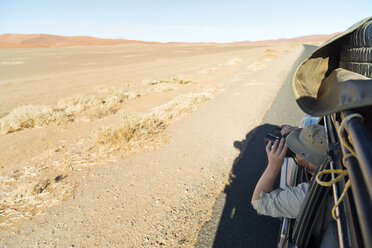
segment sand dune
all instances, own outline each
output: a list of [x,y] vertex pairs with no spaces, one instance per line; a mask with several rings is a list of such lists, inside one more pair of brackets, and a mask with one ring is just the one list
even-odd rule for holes
[[119,39],[105,39],[86,36],[63,36],[44,34],[4,34],[0,36],[0,48],[29,48],[52,47],[59,47],[82,46],[102,46],[123,44],[136,43],[152,43],[150,42],[146,42],[133,40]]
[[293,38],[285,39],[279,39],[276,41],[294,42],[324,42],[328,40],[334,36],[340,33],[341,32],[335,32],[337,33],[328,34],[324,34],[310,35],[297,37]]
[[[64,36],[44,34],[2,34],[0,37],[0,49],[21,48],[40,48],[61,47],[84,46],[104,46],[124,44],[131,44],[135,43],[142,44],[157,44],[157,42],[148,42],[135,40],[117,39],[108,39],[98,38],[87,36]],[[339,33],[332,33],[334,34],[315,35],[311,35],[285,39],[268,40],[258,41],[253,42],[249,41],[235,42],[238,43],[258,43],[293,42],[323,42],[329,39]],[[169,44],[181,44],[176,42],[172,42]]]
[[291,38],[284,38],[269,40],[248,41],[234,42],[237,44],[246,44],[244,43],[253,44],[264,44],[283,43],[292,43],[290,42],[297,43],[322,43],[328,40],[334,36],[340,33],[341,32],[335,32],[337,33],[327,34],[320,34],[312,35],[302,36]]

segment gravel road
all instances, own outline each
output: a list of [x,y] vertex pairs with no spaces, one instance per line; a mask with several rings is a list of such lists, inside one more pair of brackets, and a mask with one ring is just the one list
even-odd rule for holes
[[[214,88],[216,92],[214,99],[200,106],[197,111],[184,115],[180,120],[173,122],[166,131],[169,141],[159,147],[102,165],[82,168],[66,179],[76,183],[76,192],[64,202],[47,209],[42,214],[23,221],[9,231],[0,233],[3,238],[0,243],[2,247],[191,247],[273,247],[276,239],[278,220],[257,216],[250,206],[250,200],[254,186],[266,163],[263,145],[263,136],[277,124],[297,124],[302,115],[291,109],[295,105],[292,99],[281,91],[288,91],[288,75],[296,60],[304,50],[301,46],[293,47],[286,43],[270,49],[261,46],[256,49],[238,48],[228,53],[219,52],[211,55],[189,55],[184,58],[165,58],[136,65],[131,78],[138,80],[142,71],[160,76],[169,70],[192,76]],[[111,74],[118,78],[124,69],[128,70],[128,78],[133,68],[119,67],[102,68],[96,75],[93,70],[80,73],[78,79],[86,79],[86,88],[96,84],[104,75]],[[73,85],[75,76],[68,74],[65,81]],[[14,83],[1,87],[19,87]],[[312,47],[305,47],[305,52],[310,51]],[[284,81],[286,86],[281,89]]]
[[[263,216],[258,216],[250,204],[250,199],[257,181],[266,167],[267,161],[263,140],[265,135],[273,131],[277,125],[285,124],[297,125],[305,113],[300,110],[296,104],[291,89],[291,76],[295,68],[295,65],[288,75],[283,85],[270,108],[265,115],[260,125],[246,135],[246,139],[233,145],[240,149],[240,154],[234,162],[232,173],[234,176],[230,178],[230,184],[225,187],[224,191],[220,193],[213,208],[213,214],[211,220],[205,224],[199,234],[197,247],[275,247],[277,242],[279,225],[280,223],[279,219]],[[308,45],[304,47],[303,53],[299,57],[295,64],[299,63],[310,54],[316,47]],[[276,183],[274,187],[278,187],[278,179]],[[254,163],[253,167],[247,166]]]

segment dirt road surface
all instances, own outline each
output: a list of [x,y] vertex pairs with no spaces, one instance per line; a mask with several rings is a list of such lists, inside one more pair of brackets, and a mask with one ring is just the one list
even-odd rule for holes
[[[59,113],[68,108],[56,107],[57,101],[77,93],[89,96],[98,85],[123,89],[127,92],[136,92],[135,97],[116,102],[109,110],[93,116],[86,117],[87,108],[64,115],[60,122],[55,123],[54,112],[47,112],[54,118],[35,126],[24,126],[19,129],[7,129],[0,136],[1,172],[3,188],[1,203],[2,218],[0,245],[4,247],[193,247],[197,242],[198,234],[203,224],[211,218],[215,199],[228,183],[233,164],[240,154],[240,149],[236,142],[245,139],[246,134],[255,129],[261,122],[297,58],[303,50],[302,46],[280,44],[266,47],[233,45],[226,46],[221,45],[153,47],[137,48],[135,55],[128,47],[105,50],[111,59],[106,58],[95,61],[91,56],[96,50],[92,48],[77,49],[69,55],[73,49],[6,51],[1,54],[2,62],[9,70],[9,77],[2,76],[0,83],[0,117],[5,118],[19,106],[42,104]],[[187,102],[196,106],[178,114],[166,115],[168,119],[162,119],[162,128],[166,122],[164,130],[151,133],[155,138],[141,140],[128,150],[128,146],[105,150],[92,138],[92,130],[107,125],[121,126],[122,120],[119,115],[125,113],[151,113],[154,107],[162,105],[183,94],[195,94],[208,92],[202,100]],[[35,61],[45,55],[49,61],[38,62],[48,68],[49,74],[28,67],[27,61]],[[29,76],[22,72],[17,77],[16,65],[31,71]],[[93,151],[104,150],[106,156],[93,157]],[[58,68],[62,60],[70,66]],[[128,61],[129,55],[137,59]],[[105,107],[106,100],[99,100]],[[79,60],[73,57],[79,52]],[[98,66],[99,61],[106,63]],[[186,78],[174,80],[169,78]]]
[[[265,169],[267,165],[267,158],[263,141],[265,137],[268,133],[273,133],[277,126],[284,123],[297,126],[305,114],[295,103],[295,99],[291,89],[291,84],[292,74],[296,67],[293,67],[282,86],[270,108],[266,113],[259,126],[247,133],[245,139],[235,142],[234,146],[240,150],[240,154],[235,158],[230,175],[229,182],[217,198],[213,208],[213,213],[211,219],[204,224],[198,236],[197,248],[208,247],[220,248],[225,247],[273,247],[277,246],[280,223],[279,218],[257,215],[256,211],[252,208],[250,202],[251,198],[246,196],[252,195],[257,182]],[[303,53],[298,58],[296,64],[301,62],[315,50],[316,46],[305,45]],[[274,188],[279,187],[279,176],[275,183]]]

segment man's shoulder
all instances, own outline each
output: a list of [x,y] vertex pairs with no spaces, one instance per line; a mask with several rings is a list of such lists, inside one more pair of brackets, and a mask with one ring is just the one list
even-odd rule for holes
[[252,205],[254,209],[256,209],[259,214],[268,215],[274,217],[286,217],[295,218],[297,215],[301,205],[305,198],[309,188],[310,183],[301,183],[299,185],[282,189],[281,188],[274,190],[269,193],[262,192],[259,200],[252,201]]

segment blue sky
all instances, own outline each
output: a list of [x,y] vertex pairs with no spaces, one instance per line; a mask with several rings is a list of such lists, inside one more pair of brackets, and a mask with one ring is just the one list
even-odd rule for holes
[[44,33],[69,36],[78,35],[85,35],[106,38],[120,38],[150,41],[186,41],[190,42],[205,41],[225,42],[249,40],[259,40],[283,38],[288,38],[312,34],[327,34],[345,30],[354,23],[364,18],[372,15],[372,0],[329,1],[325,0],[299,1],[280,0],[276,1],[272,0],[228,0],[224,1],[216,0],[212,1],[202,0],[175,0],[171,1],[159,0],[148,1],[142,0],[124,1],[114,0],[92,0],[88,1],[70,0],[0,0],[0,33]]

